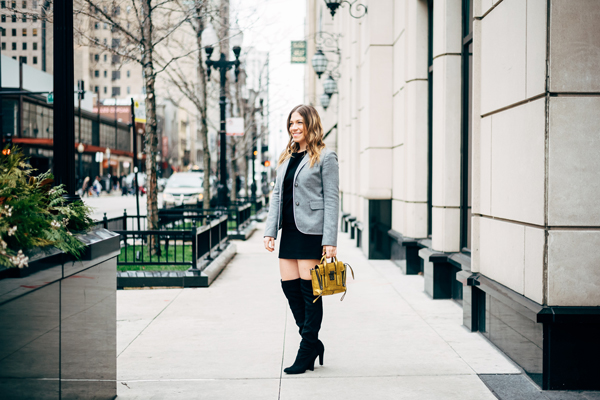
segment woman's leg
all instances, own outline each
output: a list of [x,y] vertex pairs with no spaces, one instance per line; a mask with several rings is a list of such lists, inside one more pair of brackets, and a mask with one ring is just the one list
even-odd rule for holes
[[305,260],[287,259],[281,259],[280,257],[279,261],[281,278],[282,281],[287,281],[296,279],[300,278],[298,263],[298,261],[303,261]]
[[314,303],[315,297],[313,294],[310,271],[315,265],[319,264],[320,260],[298,260],[300,280],[300,286],[304,303],[305,318],[301,333],[302,339],[296,360],[292,366],[284,369],[284,372],[291,374],[303,373],[308,369],[314,370],[314,360],[318,356],[322,366],[324,347],[322,343],[318,338],[318,334],[320,329],[323,316],[323,306],[321,297]]
[[316,259],[314,260],[297,260],[299,269],[299,275],[301,279],[306,280],[311,280],[311,275],[310,270],[320,263],[320,260]]
[[280,268],[282,289],[287,299],[295,321],[299,329],[299,333],[302,334],[305,317],[305,311],[304,300],[301,288],[301,281],[299,273],[297,260],[293,259],[280,259]]

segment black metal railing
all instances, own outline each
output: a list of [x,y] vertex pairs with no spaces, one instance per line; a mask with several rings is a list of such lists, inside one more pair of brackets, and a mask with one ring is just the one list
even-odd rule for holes
[[[208,217],[204,216],[207,222],[199,227],[196,220],[192,219],[190,228],[178,230],[174,229],[154,230],[115,230],[121,237],[121,253],[117,261],[117,265],[141,266],[164,265],[177,265],[188,266],[193,271],[202,271],[214,257],[216,252],[222,250],[228,241],[227,228],[228,214]],[[122,222],[134,217],[126,216],[120,218]]]

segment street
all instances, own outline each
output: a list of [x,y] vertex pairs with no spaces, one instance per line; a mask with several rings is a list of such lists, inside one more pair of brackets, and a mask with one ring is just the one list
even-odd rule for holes
[[[92,217],[95,221],[101,220],[104,216],[104,212],[108,218],[115,218],[123,215],[123,211],[126,210],[128,215],[137,215],[136,206],[136,199],[134,195],[122,196],[116,192],[112,192],[115,194],[104,194],[99,197],[84,197],[83,200],[85,204],[93,208]],[[146,196],[140,196],[139,206],[140,208],[140,215],[146,215]],[[162,193],[158,193],[158,207],[162,208]]]

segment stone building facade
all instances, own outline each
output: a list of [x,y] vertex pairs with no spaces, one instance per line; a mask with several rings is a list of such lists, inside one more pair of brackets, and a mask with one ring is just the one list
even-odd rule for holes
[[[342,62],[335,107],[324,111],[325,119],[338,121],[337,151],[340,163],[341,229],[350,231],[358,246],[372,259],[393,259],[406,274],[424,274],[424,290],[434,298],[453,298],[463,306],[465,326],[486,336],[524,369],[543,389],[599,389],[596,361],[600,348],[594,336],[600,326],[600,290],[599,247],[600,206],[595,197],[599,192],[600,112],[600,26],[595,22],[600,12],[600,2],[584,0],[361,0],[368,10],[364,17],[355,19],[349,13],[360,14],[357,5],[340,7],[332,20],[324,1],[307,0],[307,38],[321,30],[340,35]],[[317,84],[307,89],[307,95],[319,89]],[[307,101],[316,104],[317,96],[307,96]]]

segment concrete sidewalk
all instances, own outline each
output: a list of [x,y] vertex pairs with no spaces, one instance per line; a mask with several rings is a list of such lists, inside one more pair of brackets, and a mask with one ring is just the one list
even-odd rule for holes
[[239,252],[210,288],[192,289],[130,290],[118,292],[118,398],[131,399],[341,399],[474,399],[496,399],[477,374],[521,374],[516,366],[479,334],[469,332],[461,325],[462,308],[451,300],[432,300],[423,291],[423,277],[405,276],[391,261],[368,261],[346,234],[339,233],[338,252],[342,260],[351,264],[357,277],[355,281],[349,280],[348,294],[342,303],[339,295],[324,298],[325,313],[321,335],[326,348],[324,365],[300,375],[287,376],[281,370],[293,363],[300,338],[280,286],[277,254],[279,242],[274,253],[267,253],[262,244],[263,223],[249,241],[237,242]]

